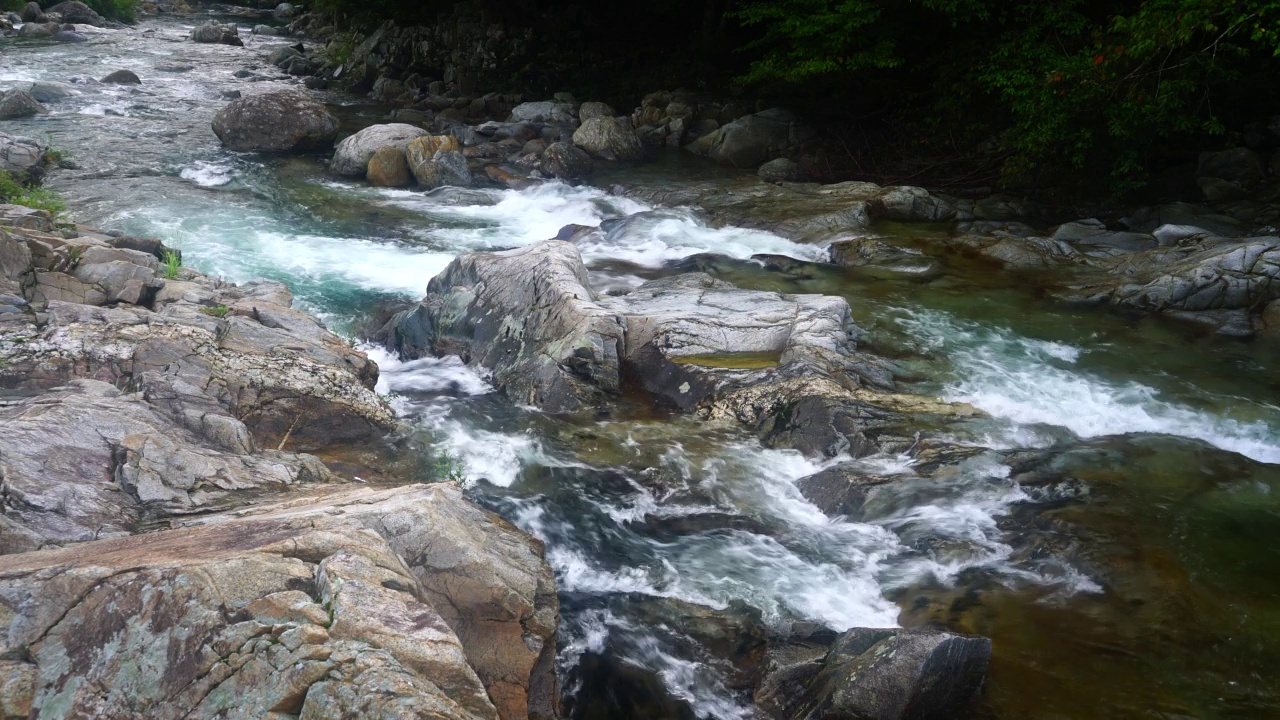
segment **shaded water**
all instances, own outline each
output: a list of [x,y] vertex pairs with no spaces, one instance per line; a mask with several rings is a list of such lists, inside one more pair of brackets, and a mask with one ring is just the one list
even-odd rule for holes
[[[1002,450],[1036,448],[1051,452],[1049,461],[1027,473],[996,452],[978,454],[944,475],[921,477],[910,455],[862,459],[869,474],[894,476],[858,518],[828,518],[802,499],[792,482],[823,467],[791,451],[765,449],[740,429],[624,409],[606,422],[566,421],[508,404],[476,373],[450,358],[401,362],[372,347],[397,410],[422,430],[426,449],[405,449],[409,463],[429,467],[441,451],[456,459],[473,497],[546,541],[565,609],[560,656],[567,708],[574,717],[752,717],[753,711],[722,637],[697,630],[688,620],[714,607],[722,619],[756,615],[775,629],[810,621],[832,627],[930,625],[980,633],[993,638],[995,657],[980,714],[994,718],[1252,718],[1280,714],[1275,670],[1280,663],[1280,348],[1215,339],[1163,321],[1052,308],[1023,281],[955,257],[934,280],[811,264],[774,272],[748,259],[759,252],[820,261],[825,250],[756,230],[711,227],[693,211],[654,208],[592,188],[552,184],[528,190],[381,191],[327,177],[322,157],[272,159],[223,151],[207,128],[225,90],[258,92],[291,84],[261,60],[277,38],[239,48],[191,44],[191,19],[147,22],[129,31],[91,31],[89,43],[73,46],[0,40],[0,87],[134,69],[145,81],[141,88],[82,84],[49,115],[2,125],[9,132],[53,137],[81,166],[51,177],[81,222],[158,236],[183,249],[187,264],[237,281],[263,275],[289,283],[301,304],[349,335],[386,303],[414,299],[458,251],[522,246],[553,236],[562,225],[617,221],[582,246],[598,288],[618,290],[693,265],[744,287],[839,294],[848,298],[869,349],[900,362],[907,390],[977,405],[989,414],[952,427],[956,441]],[[673,160],[626,172],[627,182],[671,184],[724,172]],[[878,228],[896,242],[913,243],[928,228]],[[340,110],[351,124],[376,118],[377,110],[353,104]],[[242,82],[231,75],[244,66],[275,79]],[[701,358],[708,364],[765,363],[770,358]],[[194,65],[190,72],[161,72],[158,65]]]

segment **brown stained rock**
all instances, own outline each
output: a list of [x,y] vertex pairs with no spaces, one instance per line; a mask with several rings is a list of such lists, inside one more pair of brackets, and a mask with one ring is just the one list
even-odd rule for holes
[[367,168],[367,178],[370,185],[378,187],[404,187],[410,185],[413,179],[403,151],[393,146],[384,146],[376,151],[369,161]]

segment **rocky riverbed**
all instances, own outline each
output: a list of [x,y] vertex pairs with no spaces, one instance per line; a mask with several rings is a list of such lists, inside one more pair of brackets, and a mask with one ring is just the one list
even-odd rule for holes
[[9,717],[305,717],[1041,717],[1258,716],[1280,707],[1267,673],[1280,646],[1273,622],[1276,557],[1264,540],[1279,510],[1278,248],[1269,183],[1241,153],[1201,163],[1213,203],[1165,203],[1104,223],[999,194],[966,199],[920,188],[804,182],[804,167],[786,159],[812,139],[798,117],[675,93],[653,93],[622,113],[601,103],[484,93],[455,78],[399,77],[379,63],[414,44],[392,27],[354,51],[365,99],[334,88],[353,67],[326,59],[311,39],[280,35],[320,30],[311,16],[210,7],[207,14],[151,18],[132,28],[77,27],[85,42],[1,38],[0,88],[20,114],[0,124],[5,169],[42,176],[70,205],[63,219],[7,205],[0,220],[0,462],[4,491],[0,604],[7,616],[0,709]]

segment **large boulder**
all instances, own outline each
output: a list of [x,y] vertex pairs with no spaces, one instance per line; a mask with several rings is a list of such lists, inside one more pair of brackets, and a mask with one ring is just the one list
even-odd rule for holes
[[554,101],[523,102],[513,108],[508,118],[508,122],[515,123],[533,123],[557,125],[572,125],[577,123],[572,104]]
[[359,177],[364,175],[371,159],[380,148],[389,146],[404,151],[412,140],[427,135],[426,131],[416,126],[403,123],[391,123],[370,126],[343,139],[337,146],[333,157],[330,162],[330,171],[342,176]]
[[255,509],[246,516],[215,515],[189,527],[0,558],[0,609],[9,620],[0,634],[7,702],[35,716],[186,718],[266,717],[431,717],[452,720],[520,720],[557,715],[554,658],[558,610],[551,574],[538,542],[466,502],[455,487],[417,485],[379,491],[361,487],[311,495]]
[[467,363],[489,369],[497,386],[516,402],[538,406],[552,412],[574,412],[599,405],[603,398],[620,388],[619,358],[625,329],[619,316],[596,305],[578,249],[566,242],[543,242],[508,252],[463,254],[429,282],[427,295],[419,306],[396,316],[383,331],[383,337],[406,357],[440,354],[457,354]]
[[42,23],[46,22],[45,14],[38,3],[32,0],[23,7],[19,14],[23,23]]
[[755,695],[756,703],[772,716],[784,720],[945,720],[966,715],[984,682],[991,655],[991,642],[984,638],[937,631],[855,628],[841,635],[829,650],[784,645],[767,653],[765,676]]
[[43,105],[34,98],[27,90],[11,90],[0,97],[0,120],[10,120],[28,117],[47,112]]
[[338,119],[321,104],[296,91],[279,91],[236,99],[218,112],[212,122],[213,131],[227,148],[238,151],[282,152],[323,149],[331,144],[338,130]]
[[191,39],[195,42],[210,44],[223,44],[237,46],[242,46],[243,42],[239,37],[238,26],[231,24],[223,24],[213,20],[209,20],[192,31]]
[[1160,244],[1154,236],[1149,234],[1109,230],[1104,223],[1096,219],[1091,218],[1063,224],[1056,228],[1052,236],[1053,240],[1082,245],[1107,247],[1127,251],[1150,250]]
[[802,173],[798,164],[789,158],[777,158],[761,164],[757,171],[760,178],[769,182],[799,182],[802,178]]
[[[1280,297],[1280,237],[1259,237],[1240,240],[1212,239],[1188,247],[1160,248],[1125,255],[1114,261],[1099,266],[1094,272],[1069,280],[1057,296],[1064,299],[1088,303],[1103,303],[1177,315],[1190,320],[1199,319],[1236,335],[1235,318],[1222,312],[1253,311]],[[1250,334],[1249,323],[1245,321],[1238,334]]]
[[407,145],[405,153],[409,168],[419,186],[428,189],[447,186],[470,186],[471,178],[466,159],[456,138],[452,136],[433,136],[427,135],[413,140]]
[[66,0],[46,9],[46,12],[59,14],[63,23],[79,24],[101,27],[109,25],[108,21],[87,5],[79,0]]
[[61,30],[61,24],[54,22],[26,22],[18,31],[18,38],[34,39],[49,38]]
[[550,144],[544,150],[540,159],[540,170],[545,174],[558,179],[577,180],[584,178],[591,174],[593,167],[592,159],[586,152],[570,143],[562,141]]
[[376,151],[369,161],[367,168],[366,175],[369,184],[376,187],[406,187],[414,180],[403,152],[400,148],[392,146],[384,146]]
[[610,116],[597,116],[583,123],[573,134],[573,143],[592,156],[599,159],[613,161],[639,159],[643,154],[643,147],[633,127],[629,118],[618,118]]
[[872,218],[908,222],[932,222],[948,220],[955,216],[955,208],[945,200],[932,195],[926,189],[910,186],[889,186],[871,198],[866,209]]
[[[579,251],[573,244],[557,239],[506,252],[463,254],[431,282],[420,306],[395,316],[380,337],[407,357],[451,353],[492,372],[494,384],[518,402],[536,405],[557,413],[597,409],[627,381],[668,405],[684,410],[709,407],[739,387],[773,383],[781,378],[815,376],[857,384],[856,375],[873,374],[853,346],[854,327],[848,305],[842,298],[742,290],[698,272],[650,282],[623,296],[597,297],[591,289]],[[775,395],[744,398],[722,411],[726,415],[745,415],[747,405],[756,408],[753,426],[787,403]]]
[[596,117],[614,117],[618,115],[614,108],[607,104],[602,102],[595,102],[589,101],[581,104],[578,109],[578,117],[581,122],[585,122]]
[[794,155],[803,145],[817,136],[812,129],[800,122],[794,114],[781,108],[774,108],[735,120],[698,139],[685,147],[692,152],[709,157],[722,164],[746,168],[754,168],[767,161],[775,158]]

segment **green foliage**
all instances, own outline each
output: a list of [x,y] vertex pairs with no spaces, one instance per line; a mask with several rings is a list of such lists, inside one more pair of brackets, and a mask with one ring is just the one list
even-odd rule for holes
[[464,467],[458,459],[447,451],[442,450],[435,457],[432,470],[433,477],[439,481],[453,483],[460,486],[464,485],[466,481]]
[[163,276],[165,279],[174,280],[179,277],[179,271],[182,265],[181,253],[167,250],[163,254]]
[[135,22],[139,4],[139,0],[83,0],[87,5],[103,17],[129,23]]
[[40,210],[44,210],[55,216],[65,210],[65,204],[53,192],[39,187],[24,185],[6,171],[0,170],[0,203],[21,205]]
[[201,312],[207,315],[217,318],[225,318],[229,311],[228,307],[224,305],[220,305],[218,306],[201,308]]
[[[1181,139],[1201,142],[1225,131],[1224,112],[1239,112],[1261,100],[1249,96],[1251,83],[1272,83],[1280,50],[1280,0],[1124,0],[1112,3],[1070,0],[746,0],[736,14],[742,24],[761,33],[742,50],[754,57],[745,81],[783,93],[818,88],[834,95],[868,91],[884,104],[928,97],[928,105],[909,108],[918,115],[934,112],[940,124],[955,126],[977,115],[988,119],[989,130],[999,134],[1007,155],[1006,178],[1059,168],[1108,168],[1115,191],[1122,192],[1140,184],[1149,152],[1157,143]],[[1271,94],[1254,88],[1252,96]]]

